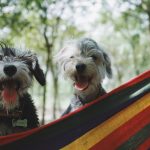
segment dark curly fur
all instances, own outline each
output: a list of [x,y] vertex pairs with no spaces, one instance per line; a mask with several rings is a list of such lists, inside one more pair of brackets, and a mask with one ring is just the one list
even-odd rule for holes
[[[34,105],[30,95],[27,93],[25,94],[21,97],[20,97],[19,101],[20,103],[20,107],[16,109],[19,110],[23,111],[22,112],[19,116],[14,118],[15,117],[11,116],[9,118],[9,113],[8,115],[3,117],[1,115],[0,120],[0,135],[5,135],[9,134],[23,131],[34,128],[39,126],[39,120],[37,115],[35,106]],[[27,119],[27,127],[17,127],[19,126],[13,127],[12,125],[12,121],[13,119],[17,119],[22,120]],[[15,110],[11,112],[10,113],[10,114],[15,113],[16,110]]]
[[38,127],[39,123],[38,117],[36,111],[36,109],[34,105],[30,95],[28,93],[28,89],[32,84],[33,76],[41,85],[45,85],[45,77],[43,72],[39,65],[38,60],[35,54],[34,54],[29,51],[23,51],[16,49],[7,47],[4,43],[0,43],[1,47],[0,52],[0,135],[5,135],[13,133],[15,133],[27,130],[33,128]]

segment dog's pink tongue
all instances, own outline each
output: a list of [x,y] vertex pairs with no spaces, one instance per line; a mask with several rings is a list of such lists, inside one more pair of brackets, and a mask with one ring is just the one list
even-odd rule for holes
[[5,88],[4,89],[2,93],[2,95],[5,101],[9,102],[13,102],[16,101],[17,97],[17,93],[15,89],[11,89]]
[[76,82],[75,84],[75,88],[80,91],[84,91],[86,89],[88,89],[86,88],[90,85],[89,84],[88,82]]

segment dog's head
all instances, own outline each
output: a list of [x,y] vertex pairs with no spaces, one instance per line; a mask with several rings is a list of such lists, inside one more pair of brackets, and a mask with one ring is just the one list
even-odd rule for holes
[[45,78],[43,72],[40,67],[38,63],[38,61],[36,55],[31,53],[30,51],[23,51],[16,49],[7,47],[6,45],[2,45],[0,51],[0,102],[3,106],[5,109],[10,110],[15,108],[19,106],[19,97],[26,93],[28,88],[31,87],[33,75],[35,77],[38,82],[42,85],[45,85]]
[[112,75],[111,64],[110,59],[106,52],[93,40],[88,38],[85,38],[78,41],[74,41],[69,43],[56,55],[56,59],[61,70],[65,77],[66,77],[72,80],[73,82],[74,87],[77,93],[90,93],[96,88],[97,88],[105,77],[106,76],[111,77]]

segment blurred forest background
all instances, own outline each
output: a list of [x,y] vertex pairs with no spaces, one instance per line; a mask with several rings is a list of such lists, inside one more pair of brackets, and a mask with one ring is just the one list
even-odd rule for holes
[[25,49],[29,49],[37,53],[41,65],[44,71],[47,80],[47,84],[44,88],[39,86],[39,84],[35,82],[30,91],[37,107],[40,118],[42,124],[49,122],[54,119],[58,118],[62,112],[67,106],[72,96],[72,89],[70,84],[61,77],[58,77],[59,75],[53,56],[62,48],[63,43],[71,39],[76,39],[82,37],[90,37],[96,40],[100,44],[105,47],[111,57],[113,66],[113,79],[104,81],[104,87],[109,91],[122,84],[141,73],[149,69],[150,65],[150,0],[0,0],[0,41],[17,48]]

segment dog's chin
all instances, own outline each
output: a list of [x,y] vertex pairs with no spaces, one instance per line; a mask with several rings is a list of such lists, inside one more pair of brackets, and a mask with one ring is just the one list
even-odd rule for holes
[[3,99],[2,101],[3,109],[8,112],[10,112],[19,107],[19,100],[17,99],[14,101],[7,101]]

